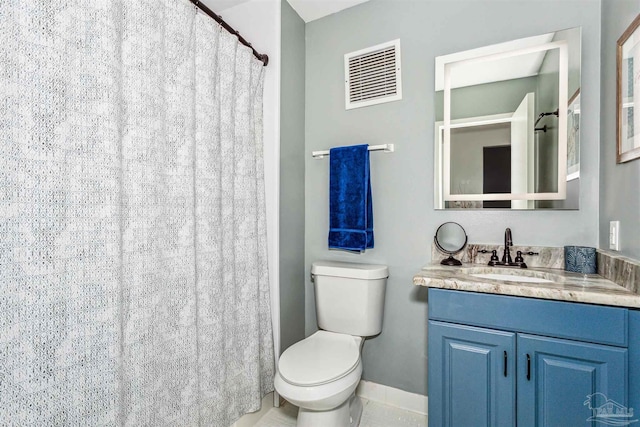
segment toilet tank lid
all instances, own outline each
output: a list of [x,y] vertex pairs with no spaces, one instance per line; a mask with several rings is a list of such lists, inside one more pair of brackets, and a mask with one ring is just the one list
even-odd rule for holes
[[379,265],[330,261],[320,261],[312,263],[311,273],[318,276],[326,276],[350,278],[369,280],[385,278],[389,276],[388,271],[388,267],[384,265]]

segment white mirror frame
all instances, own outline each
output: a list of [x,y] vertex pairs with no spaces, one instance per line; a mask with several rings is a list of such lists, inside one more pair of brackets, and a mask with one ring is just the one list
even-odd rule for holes
[[[444,120],[443,124],[444,140],[442,157],[442,163],[435,168],[437,174],[437,169],[441,168],[442,174],[441,184],[442,191],[440,196],[436,190],[436,206],[444,207],[444,201],[474,201],[497,200],[566,200],[566,188],[567,162],[559,159],[567,159],[567,116],[568,94],[568,43],[564,40],[560,40],[525,48],[475,57],[458,61],[444,62]],[[559,77],[558,154],[558,192],[552,193],[504,193],[482,194],[450,194],[450,137],[451,129],[459,126],[451,120],[451,72],[453,68],[465,65],[507,58],[537,52],[546,51],[559,48]],[[437,147],[439,138],[434,141]],[[435,132],[439,132],[438,125]],[[439,161],[438,156],[435,161]]]

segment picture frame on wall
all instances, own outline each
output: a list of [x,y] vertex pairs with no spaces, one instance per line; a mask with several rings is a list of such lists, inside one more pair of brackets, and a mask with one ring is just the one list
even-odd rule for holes
[[[616,98],[617,116],[617,163],[622,163],[640,158],[640,32],[638,28],[640,24],[640,13],[617,41],[617,94]],[[637,103],[639,108],[634,108]]]

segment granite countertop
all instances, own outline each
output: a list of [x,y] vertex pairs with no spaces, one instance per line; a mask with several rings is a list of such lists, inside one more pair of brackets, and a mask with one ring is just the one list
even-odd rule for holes
[[[483,266],[477,263],[467,263],[457,267],[444,266],[438,263],[424,267],[413,279],[414,285],[445,289],[525,297],[563,301],[587,303],[635,308],[640,308],[640,294],[619,285],[598,275],[586,275],[567,272],[561,269],[553,268],[536,268],[520,269]],[[486,273],[507,274],[516,274],[524,276],[553,280],[553,283],[532,283],[489,279],[474,277],[469,274],[488,274]]]

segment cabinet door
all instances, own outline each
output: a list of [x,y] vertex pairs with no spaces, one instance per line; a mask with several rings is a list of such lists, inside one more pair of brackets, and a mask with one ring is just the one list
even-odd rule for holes
[[435,321],[429,321],[428,337],[429,353],[428,363],[429,379],[429,425],[445,427],[480,427],[515,426],[515,349],[516,337],[513,333]]
[[594,409],[605,404],[621,407],[627,405],[627,350],[622,348],[570,341],[530,335],[518,334],[517,422],[519,426],[556,426],[560,427],[592,425],[594,420],[590,419],[595,414]]

